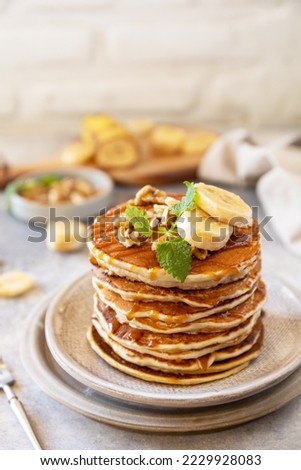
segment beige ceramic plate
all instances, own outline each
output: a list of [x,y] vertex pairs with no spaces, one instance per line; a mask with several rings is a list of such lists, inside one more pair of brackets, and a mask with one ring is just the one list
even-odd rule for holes
[[46,301],[35,309],[29,319],[21,344],[21,354],[23,362],[28,372],[40,388],[53,399],[73,410],[96,420],[128,429],[152,432],[177,432],[204,431],[222,429],[253,420],[279,409],[301,393],[301,372],[300,368],[279,384],[243,400],[213,407],[177,410],[144,406],[123,402],[99,393],[78,382],[63,371],[54,360],[49,351],[45,342],[44,325],[44,318],[49,300]]
[[164,385],[146,382],[126,375],[114,369],[97,356],[87,343],[86,336],[92,311],[92,300],[93,292],[90,272],[67,286],[51,303],[46,314],[45,333],[48,346],[56,362],[71,376],[79,382],[103,394],[125,401],[154,406],[161,406],[173,408],[188,408],[221,404],[240,400],[268,388],[284,379],[301,365],[301,302],[288,288],[274,278],[267,278],[268,300],[264,308],[265,312],[264,320],[265,330],[264,346],[258,359],[241,372],[228,378],[206,384],[187,386]]

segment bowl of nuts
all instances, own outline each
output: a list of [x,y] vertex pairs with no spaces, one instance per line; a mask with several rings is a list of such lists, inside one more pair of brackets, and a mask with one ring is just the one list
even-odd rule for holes
[[7,186],[6,193],[7,208],[14,216],[24,221],[30,221],[30,219],[40,217],[45,219],[45,222],[58,217],[65,217],[69,219],[76,217],[82,220],[86,220],[90,217],[93,217],[108,208],[114,186],[112,180],[108,174],[95,168],[79,167],[72,168],[54,168],[49,171],[34,171],[23,175]]

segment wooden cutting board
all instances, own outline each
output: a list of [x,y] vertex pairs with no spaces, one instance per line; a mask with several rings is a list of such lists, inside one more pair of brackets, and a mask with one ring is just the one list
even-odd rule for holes
[[[92,162],[84,166],[94,167],[100,169],[108,173],[112,177],[115,182],[126,185],[161,184],[176,182],[182,182],[188,179],[194,179],[197,174],[197,170],[202,158],[202,153],[198,155],[188,155],[182,154],[161,156],[152,154],[150,151],[142,151],[138,161],[134,166],[126,168],[113,169],[97,167]],[[30,171],[51,171],[55,169],[64,168],[70,166],[63,163],[59,154],[43,158],[38,162],[18,166],[8,167],[0,161],[0,188],[5,186],[8,182],[12,181],[19,176]],[[141,147],[143,150],[143,142]]]
[[[141,137],[136,135],[136,140],[138,144],[140,158],[138,162],[130,168],[106,170],[116,182],[127,185],[136,185],[179,182],[182,182],[188,179],[194,179],[197,175],[197,169],[207,148],[198,154],[186,154],[182,153],[171,155],[161,155],[155,152],[151,144],[148,136]],[[200,134],[204,133],[204,139],[208,138],[205,133],[213,134],[217,139],[218,133],[210,129],[199,128],[195,126],[191,127],[178,125],[178,127],[185,131],[188,136],[192,134]]]
[[[174,182],[182,182],[188,179],[194,179],[196,175],[198,166],[202,156],[178,156],[158,157],[142,161],[134,167],[123,169],[105,170],[113,179],[117,183],[128,185],[157,184],[166,184]],[[68,165],[63,164],[58,156],[54,155],[53,157],[45,159],[38,163],[29,164],[20,166],[9,167],[4,165],[0,169],[0,188],[25,173],[32,171],[39,170],[51,171],[55,169],[68,167]],[[94,167],[90,164],[85,166]]]
[[134,167],[127,169],[112,170],[108,172],[116,182],[128,185],[159,184],[178,182],[182,182],[188,179],[195,179],[197,172],[197,168],[202,157],[200,156],[191,156],[175,155],[177,156],[160,157],[152,158],[142,161]]

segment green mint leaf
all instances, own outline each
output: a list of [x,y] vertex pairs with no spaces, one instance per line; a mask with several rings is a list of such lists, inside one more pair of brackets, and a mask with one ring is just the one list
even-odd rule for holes
[[168,236],[173,237],[178,237],[179,235],[177,229],[176,223],[174,222],[172,222],[168,230],[167,231]]
[[156,254],[157,260],[160,266],[167,272],[172,276],[182,282],[184,282],[189,273],[191,268],[192,254],[192,249],[190,245],[184,240],[180,238],[173,239],[175,240],[165,241],[159,242],[156,248]]
[[194,183],[189,182],[185,181],[184,184],[186,185],[187,189],[186,194],[180,202],[171,207],[170,212],[172,214],[178,217],[180,217],[186,210],[190,210],[194,207],[195,203],[196,187],[195,189]]
[[48,186],[55,182],[60,181],[62,178],[62,176],[53,174],[50,174],[42,176],[36,180],[41,184],[45,186]]
[[145,212],[141,209],[135,206],[129,205],[127,205],[125,213],[127,218],[137,232],[138,232],[143,236],[148,237],[152,235],[152,232],[149,221]]

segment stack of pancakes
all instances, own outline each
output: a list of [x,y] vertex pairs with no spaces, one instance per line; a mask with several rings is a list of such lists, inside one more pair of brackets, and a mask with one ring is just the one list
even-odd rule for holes
[[[265,286],[260,277],[260,238],[258,225],[255,220],[252,226],[236,228],[226,245],[221,249],[207,253],[206,259],[193,258],[190,272],[185,281],[181,283],[160,267],[150,240],[138,246],[125,247],[116,237],[113,220],[125,212],[126,203],[110,210],[106,215],[105,232],[103,218],[95,219],[89,243],[90,259],[93,266],[94,308],[91,327],[88,332],[88,341],[95,352],[116,369],[143,380],[171,384],[192,385],[224,378],[240,371],[259,355],[264,330],[261,319],[262,308],[265,298]],[[144,205],[143,210],[150,209]]]

